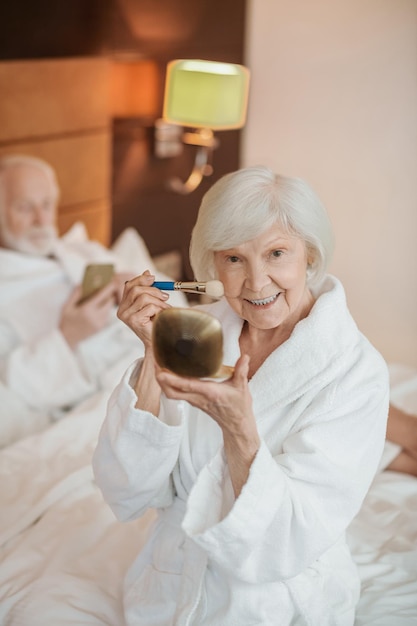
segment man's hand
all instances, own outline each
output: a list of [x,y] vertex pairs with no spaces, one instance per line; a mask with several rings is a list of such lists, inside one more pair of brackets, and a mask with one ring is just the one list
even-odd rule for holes
[[73,350],[82,341],[98,332],[107,326],[110,320],[110,313],[115,304],[115,284],[112,280],[112,282],[82,304],[78,305],[77,303],[81,295],[81,287],[76,287],[68,300],[65,304],[62,311],[59,327],[61,332],[69,345]]

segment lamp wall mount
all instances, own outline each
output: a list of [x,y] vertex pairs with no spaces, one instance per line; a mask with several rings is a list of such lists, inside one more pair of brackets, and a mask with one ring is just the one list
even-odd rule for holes
[[168,158],[177,156],[183,151],[184,145],[190,145],[196,147],[196,153],[193,168],[187,180],[183,182],[180,178],[174,177],[168,180],[166,184],[168,188],[177,193],[184,194],[189,194],[197,188],[205,176],[210,176],[213,172],[213,167],[212,162],[213,152],[218,146],[220,142],[211,129],[205,128],[200,128],[193,131],[184,131],[182,127],[167,123],[162,120],[158,120],[156,124],[155,143],[155,153],[158,158]]

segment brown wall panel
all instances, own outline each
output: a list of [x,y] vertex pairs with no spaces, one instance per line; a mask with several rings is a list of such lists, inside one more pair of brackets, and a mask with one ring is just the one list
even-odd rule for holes
[[59,211],[58,226],[60,234],[64,234],[75,222],[80,221],[84,223],[87,229],[90,238],[98,241],[107,246],[111,241],[111,210],[107,201],[102,200],[98,201],[93,201],[71,206],[62,206]]
[[8,154],[22,154],[40,157],[52,165],[56,172],[61,192],[61,204],[65,205],[74,204],[89,200],[108,198],[110,190],[111,138],[109,131],[105,130],[86,135],[63,137],[57,139],[23,143],[18,142],[8,145],[0,145],[0,156]]
[[104,19],[107,5],[116,0],[1,0],[0,5],[0,58],[7,59],[42,58],[83,56],[99,54],[103,46],[103,36],[105,29]]
[[109,122],[109,105],[108,80],[109,62],[104,58],[82,58],[27,61],[12,61],[0,63],[0,142],[65,133],[108,126]]
[[85,58],[18,61],[0,63],[0,156],[10,154],[22,154],[40,157],[52,165],[56,172],[61,192],[58,220],[61,233],[66,231],[74,221],[81,220],[86,224],[90,236],[106,244],[111,241],[111,217],[110,198],[112,138],[111,134],[108,91],[109,87],[109,61],[104,58]]
[[[135,226],[144,238],[152,254],[161,254],[174,248],[181,250],[185,278],[193,278],[188,261],[189,238],[202,195],[217,178],[239,166],[240,131],[220,133],[220,145],[213,156],[214,174],[189,196],[175,194],[166,188],[165,180],[174,174],[186,179],[191,170],[194,153],[187,145],[180,157],[162,160],[155,157],[153,142],[153,121],[160,115],[166,62],[175,58],[202,58],[243,63],[246,0],[202,0],[196,3],[190,0],[76,0],[72,2],[52,3],[45,0],[15,0],[11,3],[3,3],[4,19],[0,19],[0,58],[13,60],[0,62],[0,147],[9,149],[14,140],[13,152],[31,148],[29,138],[42,139],[41,150],[46,150],[46,142],[72,136],[80,151],[67,158],[38,151],[56,167],[63,191],[63,211],[104,197],[92,197],[89,190],[103,187],[98,169],[109,154],[103,141],[102,151],[81,140],[82,133],[109,125],[110,110],[107,92],[110,57],[125,52],[153,60],[158,66],[157,95],[159,106],[148,119],[134,120],[137,128],[127,133],[124,125],[113,124],[112,175],[106,184],[112,183],[112,236],[113,240],[126,226]],[[4,97],[11,84],[14,100]],[[87,196],[78,202],[81,189],[87,190]],[[73,217],[71,212],[64,219],[69,224]],[[92,221],[88,211],[83,221]],[[106,162],[104,173],[106,177],[109,170]],[[57,142],[54,149],[61,155]]]

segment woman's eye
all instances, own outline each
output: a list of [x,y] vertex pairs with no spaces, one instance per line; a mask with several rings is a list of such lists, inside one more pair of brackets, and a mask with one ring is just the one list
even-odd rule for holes
[[282,254],[282,250],[276,250],[272,251],[272,256],[275,258],[277,258],[281,256]]
[[228,259],[229,262],[232,263],[237,263],[239,261],[239,257],[235,256],[229,256]]

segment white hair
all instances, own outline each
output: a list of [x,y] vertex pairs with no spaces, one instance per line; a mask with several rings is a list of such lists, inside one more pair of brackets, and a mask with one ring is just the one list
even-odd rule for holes
[[3,214],[4,206],[3,181],[3,176],[4,172],[13,167],[24,165],[36,167],[44,172],[48,178],[52,186],[56,199],[58,199],[60,191],[54,169],[45,161],[39,158],[26,155],[15,154],[17,155],[9,155],[0,158],[0,213]]
[[325,275],[333,250],[333,233],[328,215],[320,200],[308,184],[300,178],[292,178],[274,174],[269,168],[259,166],[242,169],[224,176],[214,184],[204,196],[201,203],[196,223],[192,232],[190,247],[190,261],[196,280],[204,281],[216,278],[214,262],[214,251],[230,249],[256,237],[277,223],[287,232],[300,238],[305,242],[309,259],[307,281],[310,286],[317,285]]

